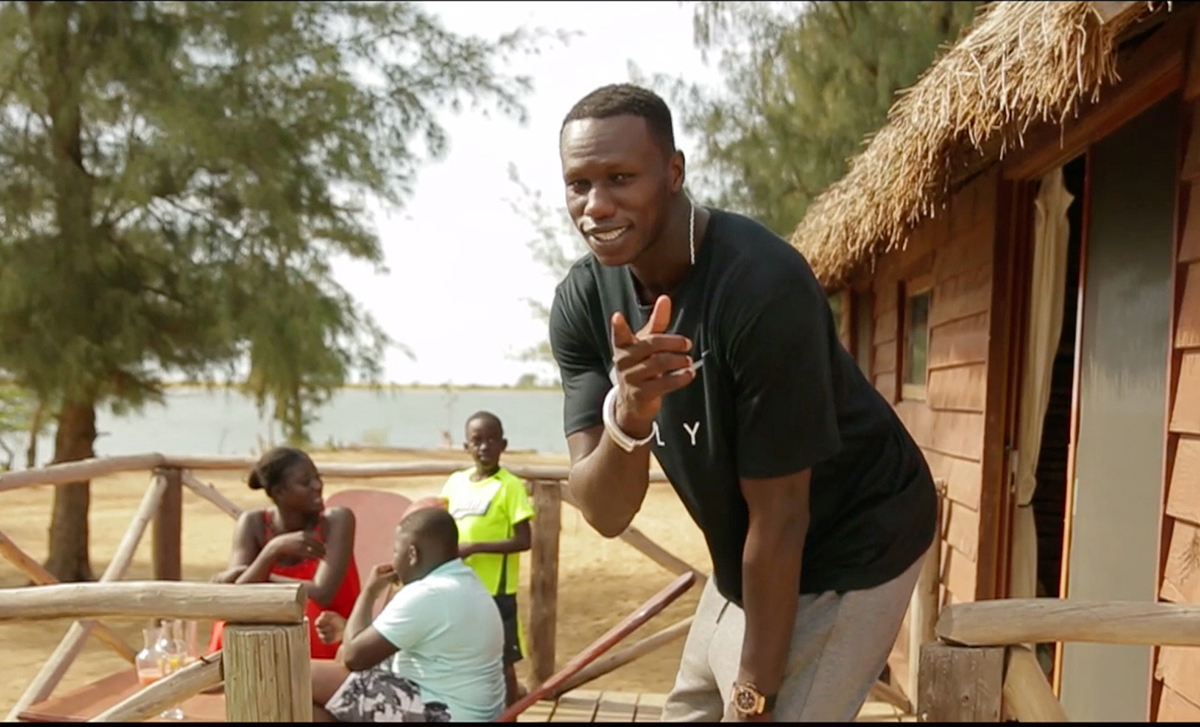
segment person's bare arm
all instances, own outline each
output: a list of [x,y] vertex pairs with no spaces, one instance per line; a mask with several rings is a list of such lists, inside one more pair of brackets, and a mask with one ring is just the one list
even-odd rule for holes
[[398,648],[379,633],[372,625],[372,615],[374,603],[396,579],[391,564],[382,564],[374,568],[359,595],[343,629],[342,642],[337,657],[349,671],[362,671],[375,666],[396,652]]
[[[634,335],[621,313],[614,314],[611,323],[614,367],[617,373],[619,392],[614,419],[624,433],[636,440],[650,436],[664,395],[684,387],[695,378],[695,373],[688,368],[692,362],[687,353],[692,344],[686,337],[665,333],[670,321],[670,299],[662,295],[657,301],[646,325]],[[627,528],[642,505],[648,488],[650,445],[645,445],[626,453],[606,435],[602,425],[572,433],[568,438],[571,465],[568,482],[569,490],[588,523],[605,537],[616,537]]]
[[325,553],[309,586],[308,597],[322,606],[328,606],[333,600],[345,577],[350,564],[356,528],[356,521],[352,511],[346,508],[337,507],[328,511],[326,518],[329,529],[326,539]]
[[261,520],[261,511],[257,509],[242,511],[235,525],[231,550],[227,568],[212,578],[213,582],[230,584],[237,583],[259,555],[258,536],[257,529]]
[[459,544],[459,555],[464,558],[476,553],[488,553],[503,554],[524,552],[531,548],[531,528],[529,519],[514,524],[513,536],[503,540]]
[[[785,290],[725,322],[734,333],[727,354],[733,375],[737,413],[737,465],[741,495],[747,506],[748,524],[742,559],[742,595],[745,625],[738,681],[753,683],[765,696],[776,694],[781,686],[796,619],[804,551],[810,524],[810,491],[813,467],[837,454],[842,447],[832,366],[837,344],[828,304],[818,285]],[[766,713],[756,720],[769,721],[773,716]]]
[[[605,433],[604,428],[600,426],[572,434],[567,440],[571,463],[568,481],[568,489],[588,523],[604,537],[616,537],[627,528],[642,505],[648,488],[649,462],[649,447],[643,447],[631,453],[623,452]],[[632,426],[621,425],[630,436],[641,438]]]
[[740,479],[741,490],[748,506],[749,524],[743,552],[742,586],[745,627],[738,681],[754,684],[764,695],[776,695],[782,683],[788,651],[792,639],[798,601],[803,548],[809,525],[809,492],[811,468],[797,474],[767,479]]
[[[236,583],[278,582],[303,583],[308,586],[307,597],[322,606],[328,606],[332,601],[346,574],[352,550],[355,530],[355,520],[352,512],[344,508],[333,508],[327,515],[328,532],[323,546],[309,535],[290,533],[274,538],[265,545],[251,564],[238,578]],[[312,580],[293,579],[269,573],[272,567],[284,555],[322,558]],[[310,553],[282,553],[280,547],[292,538],[302,537],[317,550]]]

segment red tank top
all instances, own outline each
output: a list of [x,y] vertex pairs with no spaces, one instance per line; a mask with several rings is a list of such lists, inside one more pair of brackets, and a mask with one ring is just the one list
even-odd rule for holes
[[[325,608],[310,598],[306,604],[306,615],[308,623],[311,657],[315,659],[335,659],[340,642],[325,644],[319,640],[315,627],[316,618],[324,611],[332,611],[348,619],[361,589],[357,566],[352,550],[345,575],[329,605]],[[297,563],[289,565],[276,564],[270,569],[271,574],[299,580],[312,581],[321,561],[317,558],[306,558]],[[209,652],[222,649],[224,622],[215,622]],[[276,536],[271,526],[269,510],[263,509],[263,514],[266,542]],[[325,517],[321,516],[314,531],[315,538],[324,544]]]

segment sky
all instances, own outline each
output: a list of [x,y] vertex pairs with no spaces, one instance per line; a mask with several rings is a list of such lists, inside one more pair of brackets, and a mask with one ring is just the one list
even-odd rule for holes
[[[412,196],[400,211],[376,207],[373,214],[386,257],[387,274],[378,274],[372,266],[342,259],[333,263],[336,278],[394,339],[412,351],[415,361],[395,347],[386,353],[383,381],[401,384],[503,385],[515,383],[522,374],[553,375],[553,368],[516,360],[516,354],[546,339],[546,325],[532,315],[525,297],[550,303],[556,281],[545,267],[533,260],[526,243],[534,236],[530,223],[510,209],[508,200],[520,198],[519,188],[509,180],[508,165],[514,163],[523,182],[560,210],[563,196],[557,141],[562,117],[579,98],[602,84],[628,81],[628,62],[633,61],[646,76],[662,73],[713,86],[720,82],[716,67],[705,64],[692,43],[692,3],[660,2],[426,2],[452,32],[491,37],[520,26],[577,31],[567,46],[550,42],[540,55],[518,56],[506,72],[530,76],[534,89],[523,98],[528,115],[526,124],[494,114],[488,120],[469,110],[439,116],[450,140],[446,156],[421,168]],[[690,159],[697,145],[680,128],[676,112],[676,143]]]

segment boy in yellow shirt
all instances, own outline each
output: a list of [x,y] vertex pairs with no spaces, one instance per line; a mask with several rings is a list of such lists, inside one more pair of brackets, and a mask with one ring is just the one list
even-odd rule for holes
[[464,447],[474,459],[474,467],[456,472],[450,476],[441,493],[459,528],[459,555],[476,573],[493,596],[500,611],[505,631],[504,660],[507,702],[510,706],[520,697],[514,665],[523,658],[523,635],[518,617],[516,596],[519,579],[520,553],[531,548],[531,522],[534,512],[523,481],[500,465],[500,458],[507,446],[500,419],[491,412],[479,411],[466,421]]

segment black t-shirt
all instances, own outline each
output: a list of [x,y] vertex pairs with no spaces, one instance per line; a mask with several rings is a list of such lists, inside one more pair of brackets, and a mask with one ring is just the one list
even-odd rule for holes
[[[803,256],[764,226],[746,217],[714,209],[693,268],[672,296],[671,332],[688,336],[694,343],[693,360],[704,360],[693,383],[666,396],[655,423],[654,455],[707,540],[720,593],[741,605],[743,549],[749,522],[739,478],[775,478],[812,468],[809,527],[802,560],[800,593],[869,589],[899,576],[929,548],[936,529],[936,498],[931,476],[921,453],[893,410],[863,375],[839,340],[827,298]],[[621,310],[635,332],[645,323],[652,307],[640,304],[628,267],[606,267],[589,255],[574,264],[557,288],[550,319],[550,341],[562,378],[566,435],[602,424],[602,401],[612,385],[608,322],[613,311]]]

